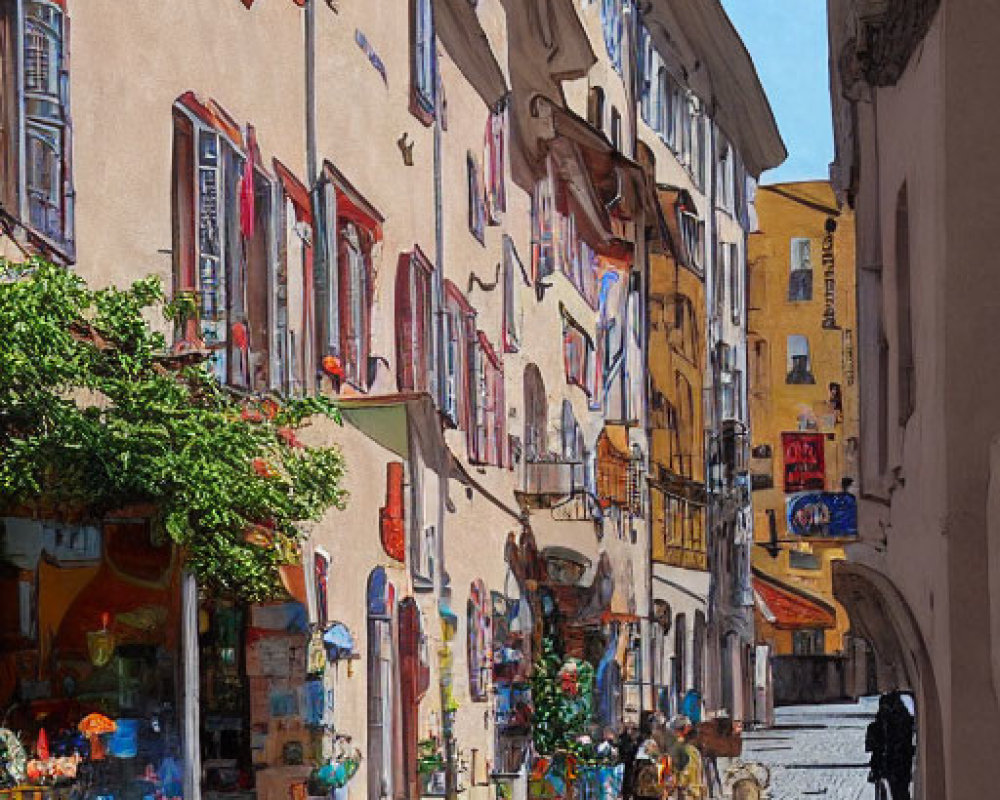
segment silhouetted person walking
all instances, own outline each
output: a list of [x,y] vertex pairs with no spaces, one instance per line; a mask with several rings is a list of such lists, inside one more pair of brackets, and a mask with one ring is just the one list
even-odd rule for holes
[[879,708],[875,720],[869,724],[866,734],[866,751],[871,753],[869,781],[875,783],[878,799],[884,798],[884,783],[888,784],[892,800],[910,800],[910,788],[914,751],[913,743],[914,719],[903,703],[899,692],[891,692],[880,697]]

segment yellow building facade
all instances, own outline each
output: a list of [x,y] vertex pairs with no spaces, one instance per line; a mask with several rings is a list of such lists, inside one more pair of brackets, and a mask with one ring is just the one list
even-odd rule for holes
[[772,656],[835,656],[845,653],[849,619],[833,597],[832,562],[844,558],[843,545],[857,536],[856,455],[859,432],[855,353],[856,319],[853,216],[839,209],[828,181],[813,181],[761,187],[757,196],[758,230],[750,236],[748,248],[749,294],[748,361],[752,443],[751,456],[755,541],[752,561],[758,644],[769,646]]
[[[708,569],[706,540],[704,451],[703,447],[704,413],[702,390],[705,374],[706,309],[704,276],[679,244],[676,254],[663,249],[656,250],[650,255],[649,337],[650,429],[650,485],[653,561],[670,566],[704,571]],[[660,188],[659,196],[664,215],[670,225],[678,215],[692,213],[692,200],[685,191]]]

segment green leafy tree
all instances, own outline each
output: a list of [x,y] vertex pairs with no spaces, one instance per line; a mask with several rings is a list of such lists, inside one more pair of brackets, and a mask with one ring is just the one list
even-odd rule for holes
[[139,503],[155,506],[160,528],[185,550],[187,561],[207,587],[254,601],[273,596],[278,586],[277,567],[296,556],[300,534],[296,524],[320,518],[330,507],[344,507],[343,458],[336,446],[303,447],[295,433],[318,414],[340,421],[335,405],[326,397],[291,398],[281,402],[241,398],[220,386],[201,360],[169,356],[164,336],[153,329],[146,317],[158,307],[171,317],[190,312],[188,297],[167,306],[158,279],[141,279],[127,289],[90,289],[75,273],[39,260],[20,265],[0,260],[0,510],[60,508],[98,518],[115,509]]

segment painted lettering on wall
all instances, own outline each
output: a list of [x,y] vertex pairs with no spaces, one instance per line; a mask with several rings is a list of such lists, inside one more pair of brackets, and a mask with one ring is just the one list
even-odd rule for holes
[[822,262],[824,274],[824,309],[822,327],[826,329],[837,329],[835,302],[836,296],[834,238],[833,231],[828,229],[833,227],[828,221],[828,228],[822,242]]
[[848,386],[853,386],[855,382],[855,364],[854,335],[852,329],[848,328],[843,330],[843,340],[844,370],[845,380]]

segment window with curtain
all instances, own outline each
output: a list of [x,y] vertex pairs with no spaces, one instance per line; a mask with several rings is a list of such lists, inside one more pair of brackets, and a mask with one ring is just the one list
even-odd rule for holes
[[74,259],[74,195],[72,171],[69,101],[68,20],[62,4],[45,0],[4,0],[0,5],[0,157],[1,200],[7,208],[47,241],[67,262]]
[[433,0],[410,0],[411,34],[411,110],[426,126],[432,122],[436,113],[436,96],[438,82],[436,52],[436,41],[433,8]]

